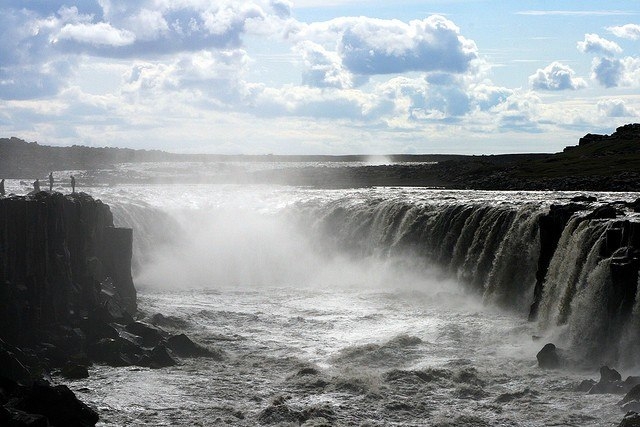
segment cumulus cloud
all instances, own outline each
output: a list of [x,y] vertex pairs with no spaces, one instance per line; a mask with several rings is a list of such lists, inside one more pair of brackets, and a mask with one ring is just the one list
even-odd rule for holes
[[623,52],[619,45],[614,42],[610,41],[606,39],[602,38],[596,34],[585,34],[584,40],[577,43],[577,47],[580,52],[587,53],[592,53],[603,54],[609,56]]
[[623,72],[623,65],[619,59],[601,58],[594,58],[592,66],[592,78],[598,81],[602,85],[606,87],[614,87],[618,86],[622,78]]
[[458,26],[441,16],[434,15],[422,20],[414,20],[407,23],[397,20],[386,20],[363,17],[351,18],[339,18],[329,21],[302,25],[290,36],[295,39],[308,39],[323,43],[338,43],[337,50],[345,67],[354,74],[371,75],[402,73],[412,71],[443,71],[457,73],[466,72],[471,68],[473,61],[478,59],[478,50],[475,43],[461,35]]
[[632,87],[640,87],[640,58],[632,57],[626,57],[621,59],[601,58],[594,58],[592,65],[592,78],[597,81],[602,85],[606,87],[617,87],[621,86]]
[[488,112],[505,101],[513,93],[508,89],[495,86],[486,82],[470,84],[463,79],[443,73],[422,78],[395,77],[376,86],[374,102],[368,105],[367,112],[369,118],[375,116],[384,120],[388,123],[400,123],[398,119],[402,118],[409,124],[421,122],[458,122],[462,120],[467,120],[470,116],[479,112]]
[[191,93],[199,102],[207,102],[209,106],[221,107],[229,103],[240,100],[246,95],[245,86],[241,78],[249,62],[246,52],[242,50],[233,50],[229,51],[204,51],[182,54],[169,63],[159,62],[140,62],[134,65],[126,76],[123,92],[132,103],[147,99],[152,102],[168,93],[171,98],[175,92]]
[[241,48],[244,35],[249,33],[260,34],[272,31],[289,17],[291,4],[286,0],[226,0],[215,2],[196,0],[102,0],[95,2],[80,2],[75,6],[69,7],[59,0],[26,3],[12,0],[0,5],[0,99],[27,98],[53,95],[66,86],[73,75],[73,65],[83,55],[111,58],[133,58],[153,61],[184,53],[211,50],[231,51]]
[[558,62],[554,62],[543,69],[538,69],[535,74],[531,75],[529,78],[529,84],[533,89],[553,91],[568,90],[575,90],[586,87],[585,79],[574,77],[575,73],[570,67]]
[[143,8],[136,14],[126,19],[126,25],[127,27],[135,30],[135,36],[138,40],[147,41],[157,39],[167,34],[170,30],[169,25],[162,13],[157,10],[151,10]]
[[618,37],[623,38],[634,40],[640,39],[640,25],[636,24],[627,24],[622,26],[616,26],[608,27],[607,30],[613,34]]
[[498,121],[497,125],[499,129],[507,131],[530,132],[534,133],[540,132],[539,119],[542,102],[540,98],[533,92],[519,92],[514,92],[503,102],[492,109],[492,111],[497,117]]
[[597,107],[598,111],[601,116],[613,118],[622,117],[637,117],[639,113],[632,108],[627,106],[624,100],[618,99],[608,99],[606,100],[602,100],[597,103]]
[[328,51],[318,44],[309,41],[305,41],[296,46],[296,49],[303,59],[305,67],[303,71],[302,80],[303,84],[315,87],[331,87],[344,89],[352,87],[354,82],[353,75],[343,67],[341,59],[337,53]]

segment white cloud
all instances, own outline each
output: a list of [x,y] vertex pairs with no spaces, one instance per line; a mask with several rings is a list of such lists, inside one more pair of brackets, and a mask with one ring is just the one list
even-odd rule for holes
[[143,8],[136,14],[127,19],[126,24],[129,29],[135,34],[137,39],[142,41],[147,40],[153,40],[160,37],[169,31],[169,26],[163,15],[160,11]]
[[135,35],[129,31],[115,28],[107,23],[101,22],[94,24],[87,24],[83,23],[77,24],[66,24],[54,37],[53,41],[62,40],[71,40],[83,43],[88,43],[94,45],[103,45],[117,47],[126,46],[135,42]]
[[343,67],[341,59],[337,53],[328,51],[318,44],[310,41],[306,41],[296,45],[296,50],[303,58],[305,68],[303,71],[302,80],[303,84],[315,87],[331,87],[344,89],[353,87],[354,81],[353,75]]
[[602,85],[606,87],[631,87],[636,88],[640,87],[640,58],[634,57],[626,57],[621,59],[601,58],[594,58],[592,65],[592,78],[597,81]]
[[586,87],[585,79],[574,77],[575,73],[570,67],[558,62],[554,62],[543,69],[538,69],[535,74],[531,75],[529,78],[529,84],[533,89],[554,91],[567,90],[575,90]]
[[273,11],[281,18],[286,18],[290,17],[293,5],[290,1],[286,0],[271,0],[270,5]]
[[295,40],[311,40],[333,46],[338,42],[337,51],[345,67],[354,74],[371,75],[402,73],[412,71],[443,71],[457,73],[467,72],[478,57],[478,50],[475,43],[461,35],[458,26],[441,16],[434,15],[422,20],[415,20],[407,23],[397,20],[386,20],[363,17],[351,18],[338,18],[330,21],[299,25],[290,35]]
[[185,93],[192,101],[215,108],[230,108],[230,104],[241,101],[247,94],[245,90],[246,85],[241,79],[250,60],[244,50],[232,50],[230,51],[202,51],[180,55],[171,62],[141,62],[134,65],[126,76],[123,92],[132,102],[154,102],[158,99],[175,99],[175,93]]
[[585,34],[584,41],[577,42],[577,47],[580,52],[587,53],[598,53],[603,54],[609,56],[623,52],[619,45],[614,42],[610,41],[606,39],[602,38],[596,34]]
[[634,40],[640,39],[640,25],[636,24],[627,24],[622,26],[618,26],[608,27],[607,30],[613,34],[618,37]]
[[638,112],[632,108],[627,106],[624,100],[618,99],[609,99],[605,100],[602,100],[597,103],[597,107],[598,111],[601,116],[614,118],[621,117],[638,117]]
[[504,131],[533,132],[540,132],[539,120],[540,120],[542,101],[535,93],[529,91],[525,92],[518,91],[514,91],[504,102],[497,105],[492,110],[497,120],[497,125],[499,129]]

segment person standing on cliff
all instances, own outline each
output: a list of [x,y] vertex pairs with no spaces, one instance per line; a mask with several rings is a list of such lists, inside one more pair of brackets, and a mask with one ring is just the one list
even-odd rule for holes
[[76,183],[75,178],[73,175],[71,175],[71,179],[72,193],[75,193],[75,187]]
[[48,191],[52,191],[53,187],[54,180],[52,172],[50,172],[49,177],[49,186],[50,190]]
[[41,191],[40,188],[40,186],[39,179],[37,179],[33,182],[34,192],[36,193]]
[[5,179],[2,179],[0,182],[0,196],[5,196]]

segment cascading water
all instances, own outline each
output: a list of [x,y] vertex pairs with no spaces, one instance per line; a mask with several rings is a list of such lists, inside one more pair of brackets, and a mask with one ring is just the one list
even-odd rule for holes
[[[573,194],[452,192],[420,189],[317,190],[282,187],[226,187],[202,185],[189,187],[182,197],[166,198],[162,189],[127,187],[118,190],[97,188],[101,198],[112,206],[117,224],[133,227],[138,263],[135,279],[144,313],[160,312],[180,321],[194,338],[226,353],[224,362],[195,361],[157,376],[158,384],[168,384],[174,400],[159,397],[153,388],[125,397],[143,410],[134,410],[135,421],[143,425],[199,423],[208,412],[222,423],[244,425],[289,423],[316,416],[338,425],[356,425],[379,420],[385,425],[549,425],[599,425],[620,418],[614,397],[586,398],[573,390],[588,372],[543,372],[536,367],[535,355],[545,342],[532,340],[538,334],[595,366],[608,361],[632,375],[638,352],[636,336],[640,326],[638,301],[623,315],[611,276],[612,253],[606,237],[619,220],[591,219],[579,211],[563,225],[544,277],[538,278],[542,251],[541,228],[552,202],[567,202]],[[109,385],[88,382],[77,385],[105,390],[84,398],[109,408],[113,406]],[[526,318],[538,280],[542,285],[537,320],[529,323]],[[153,383],[154,373],[127,373],[119,381]],[[107,425],[130,424],[133,419],[114,411],[107,414]],[[176,409],[169,415],[142,401],[143,397]],[[604,203],[620,195],[598,195]],[[173,194],[181,194],[177,185],[168,190]]]
[[[398,262],[399,258],[412,259],[411,264],[438,268],[440,277],[453,276],[486,302],[524,314],[531,303],[539,253],[538,223],[546,208],[532,203],[494,205],[459,201],[413,202],[401,197],[382,197],[359,193],[359,197],[312,198],[287,204],[267,213],[219,209],[185,211],[172,215],[144,203],[114,205],[115,221],[136,230],[136,255],[148,265],[140,277],[143,281],[171,281],[173,276],[191,285],[252,283],[257,284],[314,283],[347,259],[369,259],[370,263]],[[585,220],[576,214],[565,227],[547,272],[538,320],[540,331],[573,347],[585,345],[581,337],[597,342],[585,329],[593,328],[577,312],[597,313],[604,304],[601,295],[592,289],[607,286],[605,273],[595,274],[595,270],[604,271],[601,247],[609,222]],[[292,256],[296,258],[294,265],[288,261]],[[220,272],[235,272],[231,276]]]

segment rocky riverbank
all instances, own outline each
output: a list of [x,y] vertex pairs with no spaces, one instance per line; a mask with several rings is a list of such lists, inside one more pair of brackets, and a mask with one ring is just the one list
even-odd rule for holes
[[25,196],[0,197],[0,424],[22,426],[93,426],[98,420],[98,414],[78,400],[65,385],[57,384],[60,378],[74,379],[88,376],[88,368],[93,362],[119,366],[134,365],[152,368],[161,368],[179,363],[179,357],[207,357],[220,358],[221,354],[196,344],[180,332],[168,333],[162,326],[172,326],[169,320],[158,314],[146,322],[137,321],[136,291],[131,276],[132,229],[114,227],[112,215],[108,206],[84,193],[64,194],[43,191]]

